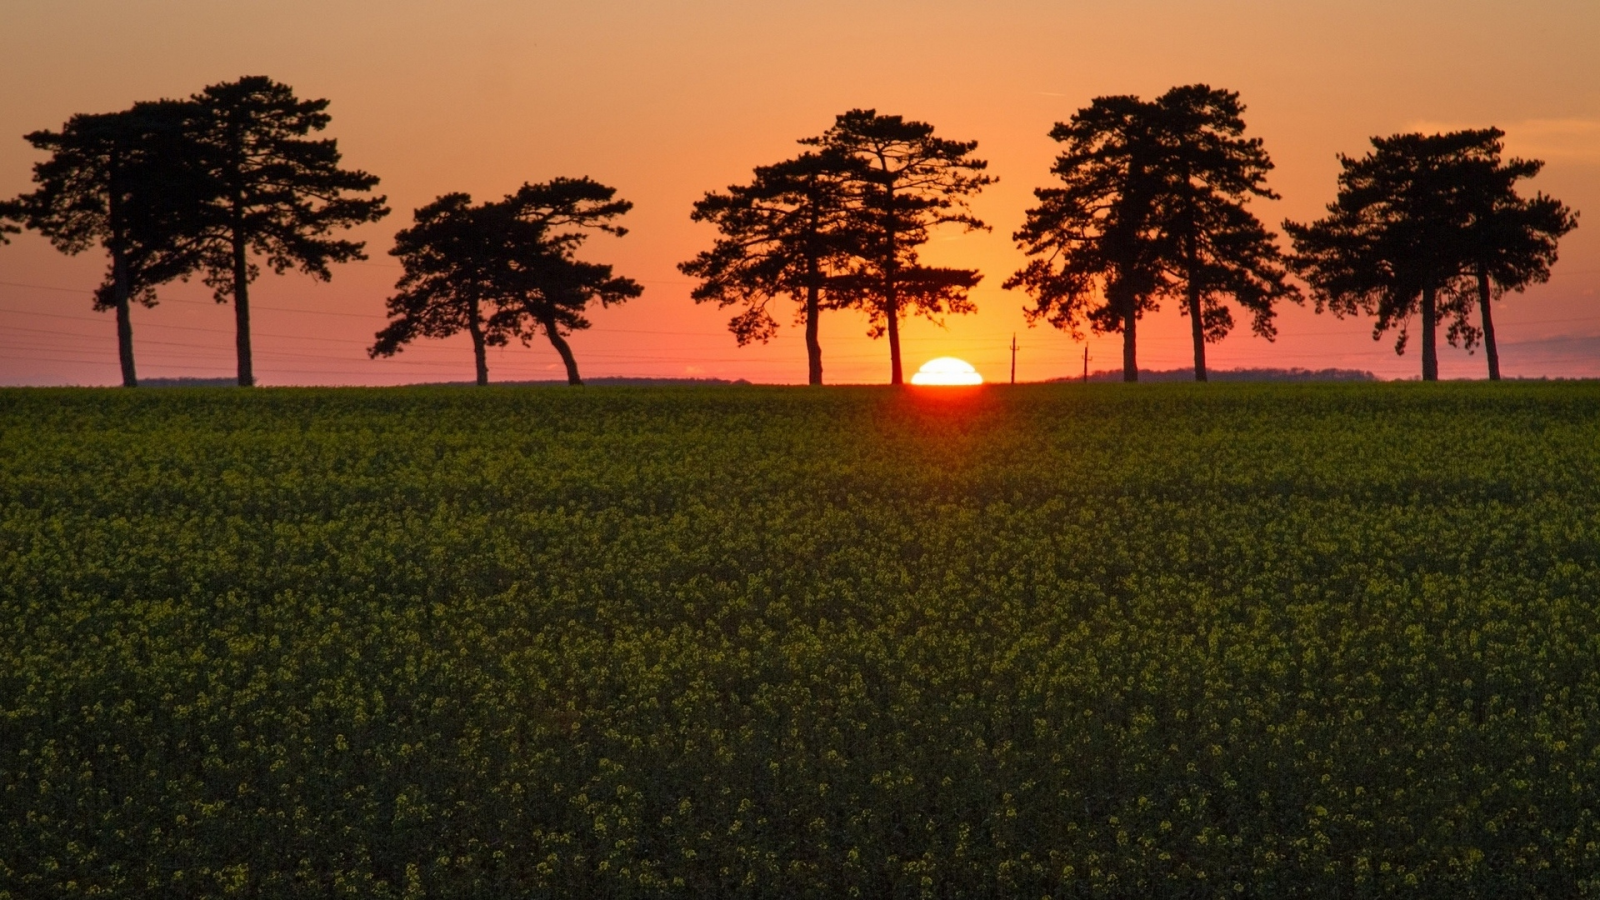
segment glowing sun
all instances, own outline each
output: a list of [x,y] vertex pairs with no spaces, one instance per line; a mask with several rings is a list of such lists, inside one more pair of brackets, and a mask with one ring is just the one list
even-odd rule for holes
[[940,357],[927,362],[912,376],[911,383],[915,385],[960,386],[983,384],[983,378],[968,362],[952,357]]

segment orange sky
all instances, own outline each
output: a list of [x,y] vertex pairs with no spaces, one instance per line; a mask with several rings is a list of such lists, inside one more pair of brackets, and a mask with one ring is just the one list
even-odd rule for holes
[[[998,286],[1022,261],[1010,239],[1056,151],[1046,132],[1097,94],[1156,95],[1175,84],[1201,82],[1242,92],[1252,133],[1263,137],[1278,167],[1270,183],[1285,199],[1256,208],[1266,222],[1316,217],[1335,192],[1336,152],[1363,153],[1369,136],[1405,130],[1500,125],[1512,150],[1548,161],[1535,185],[1584,212],[1579,230],[1565,239],[1552,283],[1508,298],[1496,313],[1506,375],[1600,377],[1600,4],[1581,2],[996,2],[676,3],[618,2],[155,2],[55,0],[0,8],[0,195],[27,191],[34,152],[20,136],[78,113],[106,111],[253,73],[291,83],[303,97],[327,97],[346,163],[378,174],[395,213],[360,232],[373,259],[338,268],[331,284],[267,273],[254,287],[257,377],[262,384],[374,384],[471,380],[471,351],[465,339],[420,342],[390,361],[365,358],[398,269],[386,252],[413,209],[448,191],[495,199],[526,181],[588,174],[635,202],[626,238],[595,237],[583,253],[643,282],[644,297],[594,316],[595,327],[571,340],[585,375],[741,377],[760,382],[804,382],[805,360],[799,329],[787,327],[766,347],[738,348],[724,327],[728,313],[694,305],[676,265],[710,243],[713,231],[687,219],[696,198],[796,151],[793,140],[825,130],[834,114],[858,105],[931,122],[944,137],[977,140],[999,181],[974,204],[993,232],[937,234],[926,260],[981,269],[977,314],[906,327],[907,363],[950,354],[970,360],[989,380],[1005,379],[1010,335],[1019,333],[1019,380],[1077,374],[1083,348],[1064,333],[1024,325],[1021,296]],[[64,258],[33,234],[0,248],[0,384],[116,384],[114,319],[90,311],[89,293],[105,268],[98,252]],[[1371,340],[1369,320],[1338,320],[1288,307],[1275,345],[1240,330],[1210,350],[1211,367],[1282,366],[1363,368],[1385,377],[1416,377],[1420,359]],[[141,377],[232,375],[232,315],[197,282],[165,288],[159,308],[134,310],[135,344]],[[826,375],[829,382],[886,382],[888,346],[866,338],[863,316],[834,312],[821,322]],[[1166,308],[1140,328],[1140,364],[1149,369],[1190,365],[1187,319]],[[547,344],[490,351],[491,380],[561,378],[560,361]],[[1442,346],[1441,377],[1483,377],[1484,357]],[[1090,338],[1091,369],[1120,366],[1119,336]]]

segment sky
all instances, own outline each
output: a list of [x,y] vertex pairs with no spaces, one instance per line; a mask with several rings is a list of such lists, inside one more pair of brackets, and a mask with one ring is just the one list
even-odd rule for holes
[[[980,269],[976,314],[908,322],[903,333],[908,370],[935,356],[960,356],[991,381],[1008,379],[1013,334],[1018,381],[1080,374],[1120,366],[1120,335],[1073,337],[1023,318],[1026,296],[1000,286],[1025,260],[1011,239],[1058,151],[1047,132],[1099,95],[1157,96],[1173,85],[1203,83],[1240,92],[1250,135],[1261,136],[1276,165],[1268,182],[1283,198],[1252,205],[1266,224],[1315,219],[1335,194],[1339,153],[1361,155],[1373,135],[1495,125],[1507,131],[1508,151],[1548,163],[1527,189],[1548,192],[1581,212],[1580,228],[1564,239],[1551,282],[1505,298],[1495,315],[1507,377],[1600,377],[1600,3],[1575,2],[1319,2],[1111,2],[660,2],[460,0],[456,2],[0,0],[0,196],[26,192],[38,154],[20,136],[84,112],[105,112],[248,75],[270,75],[308,98],[327,98],[344,164],[377,174],[393,213],[353,232],[371,258],[336,268],[331,282],[266,271],[252,289],[256,377],[262,385],[385,384],[471,380],[473,355],[466,337],[421,341],[390,360],[366,358],[400,268],[387,251],[416,208],[449,191],[495,200],[526,182],[589,175],[634,203],[625,237],[595,236],[579,254],[642,282],[643,297],[592,315],[594,327],[570,339],[584,375],[745,379],[768,383],[805,382],[802,330],[787,321],[771,344],[739,348],[725,326],[731,312],[691,301],[692,284],[675,266],[712,243],[715,229],[688,219],[694,200],[798,151],[794,141],[826,130],[835,115],[858,106],[932,123],[941,137],[974,141],[998,181],[972,203],[991,231],[937,231],[924,252],[926,262]],[[0,385],[117,384],[114,318],[90,307],[107,260],[99,249],[65,257],[33,233],[0,247]],[[1243,328],[1208,349],[1210,367],[1362,368],[1385,378],[1417,378],[1420,345],[1397,357],[1391,335],[1374,342],[1369,318],[1342,319],[1286,305],[1271,344]],[[199,280],[164,287],[159,307],[132,313],[140,377],[228,377],[234,372],[232,314]],[[820,323],[827,381],[877,384],[889,378],[888,343],[867,338],[864,315],[832,311]],[[1192,365],[1188,321],[1170,304],[1140,323],[1140,366],[1158,370]],[[490,349],[490,380],[558,379],[564,370],[548,343]],[[1448,347],[1440,333],[1442,378],[1484,378],[1484,355]]]

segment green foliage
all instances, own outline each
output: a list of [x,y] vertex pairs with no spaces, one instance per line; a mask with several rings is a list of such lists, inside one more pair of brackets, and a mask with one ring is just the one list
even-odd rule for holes
[[1045,386],[941,394],[860,389],[357,390],[236,392],[7,391],[0,394],[0,897],[405,896],[1463,897],[1600,896],[1600,390],[1593,385]]

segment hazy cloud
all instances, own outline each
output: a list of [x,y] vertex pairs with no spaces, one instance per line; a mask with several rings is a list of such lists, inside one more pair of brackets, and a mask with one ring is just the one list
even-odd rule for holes
[[1526,377],[1600,377],[1600,335],[1565,335],[1523,340],[1501,341],[1499,345],[1503,364],[1507,369],[1508,374]]

